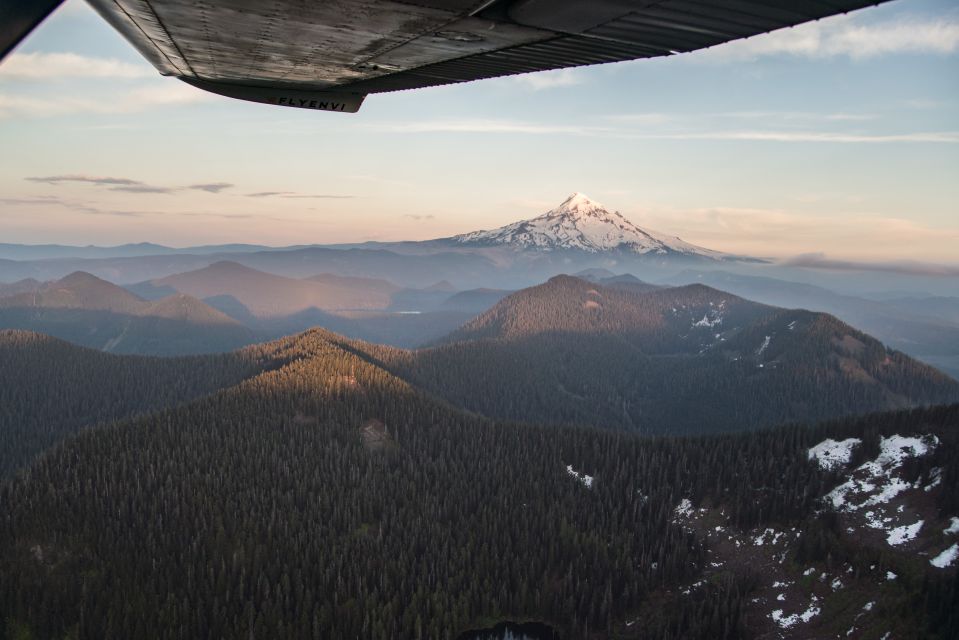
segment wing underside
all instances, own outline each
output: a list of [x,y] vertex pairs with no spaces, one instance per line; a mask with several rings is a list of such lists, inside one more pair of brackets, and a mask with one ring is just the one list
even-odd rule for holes
[[89,0],[90,4],[119,31],[164,75],[174,76],[207,91],[251,101],[331,111],[355,112],[367,94],[443,85],[521,73],[670,55],[691,51],[876,4],[875,0],[562,0],[166,0]]

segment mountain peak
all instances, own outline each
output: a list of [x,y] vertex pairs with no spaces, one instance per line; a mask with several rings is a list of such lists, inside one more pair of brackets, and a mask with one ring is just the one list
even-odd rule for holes
[[560,250],[575,250],[593,253],[612,251],[625,251],[637,254],[664,255],[671,254],[713,259],[721,259],[724,254],[695,246],[677,238],[641,228],[628,220],[620,212],[612,211],[580,192],[574,192],[555,208],[537,217],[517,222],[489,231],[481,231],[455,236],[451,240],[460,244],[489,245],[501,245],[545,251]]
[[86,271],[78,270],[65,276],[53,284],[59,286],[67,286],[98,285],[103,284],[116,286]]
[[93,311],[111,311],[119,313],[135,313],[144,303],[143,299],[121,287],[85,271],[76,271],[56,281],[50,282],[34,290],[4,299],[4,307],[35,307],[51,309],[60,308],[82,309]]
[[601,204],[592,200],[586,195],[580,192],[574,192],[555,209],[551,211],[558,213],[568,213],[582,215],[590,215],[600,210],[605,211],[605,207]]

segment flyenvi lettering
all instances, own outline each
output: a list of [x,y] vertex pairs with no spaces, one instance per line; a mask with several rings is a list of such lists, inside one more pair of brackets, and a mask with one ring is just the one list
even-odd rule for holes
[[276,104],[290,106],[300,108],[305,108],[321,110],[340,111],[344,111],[347,103],[324,101],[319,101],[315,99],[301,98],[293,98],[283,96],[270,101]]

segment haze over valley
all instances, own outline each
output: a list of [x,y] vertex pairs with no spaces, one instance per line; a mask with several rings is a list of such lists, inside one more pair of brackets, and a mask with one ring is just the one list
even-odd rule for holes
[[[161,355],[216,352],[321,326],[354,338],[408,348],[438,341],[513,291],[541,284],[558,274],[577,275],[599,282],[640,280],[650,286],[669,287],[697,283],[773,306],[826,312],[898,349],[954,375],[959,374],[959,288],[955,278],[932,275],[900,276],[900,282],[915,293],[881,292],[874,272],[853,273],[794,267],[760,257],[732,255],[692,245],[668,234],[643,229],[581,193],[574,193],[543,215],[498,229],[427,241],[271,248],[262,246],[211,246],[173,250],[149,243],[110,248],[12,245],[0,246],[0,318],[4,327],[35,330],[111,352]],[[175,342],[151,337],[172,323],[184,326],[183,336]],[[88,316],[98,326],[76,330]],[[203,332],[214,325],[219,335]],[[831,289],[839,279],[842,291]]]

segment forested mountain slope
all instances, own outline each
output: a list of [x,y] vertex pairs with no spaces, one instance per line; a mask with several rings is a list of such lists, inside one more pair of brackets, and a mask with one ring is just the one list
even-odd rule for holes
[[58,281],[47,283],[35,290],[0,299],[0,328],[27,330],[48,334],[80,345],[117,353],[156,355],[173,355],[224,352],[256,342],[256,336],[251,330],[201,301],[188,295],[175,294],[153,301],[147,301],[121,287],[87,273],[75,272]]
[[0,478],[7,476],[43,450],[82,428],[99,422],[115,420],[178,404],[235,384],[245,378],[276,364],[249,350],[229,354],[174,358],[118,356],[72,345],[57,339],[27,331],[0,330]]
[[[750,599],[766,578],[761,565],[746,567],[713,556],[722,550],[685,515],[688,509],[737,535],[757,535],[768,527],[797,528],[778,572],[800,575],[807,567],[849,570],[856,580],[841,611],[806,621],[802,629],[823,634],[873,601],[867,622],[892,628],[899,637],[948,637],[955,632],[953,568],[939,569],[896,550],[840,556],[843,535],[813,516],[821,498],[843,478],[810,458],[809,450],[825,438],[862,438],[862,457],[880,446],[879,434],[936,436],[936,453],[909,468],[919,485],[932,484],[937,465],[941,482],[924,495],[948,518],[956,483],[956,407],[814,427],[794,427],[746,435],[687,439],[648,439],[610,431],[499,424],[465,414],[432,399],[355,353],[337,335],[316,331],[255,348],[258,358],[284,364],[205,399],[128,422],[85,431],[52,451],[0,490],[0,608],[6,637],[132,638],[452,638],[467,629],[505,618],[547,621],[568,638],[735,638],[779,623]],[[872,577],[875,572],[894,571],[901,579],[880,585]],[[939,541],[929,539],[922,549],[939,549]],[[692,597],[675,598],[685,588]]]
[[[934,298],[915,298],[903,300],[873,300],[851,295],[841,294],[819,286],[766,277],[744,275],[720,271],[685,271],[670,279],[675,284],[698,282],[757,301],[782,307],[799,308],[829,313],[871,335],[888,345],[936,366],[946,365],[945,371],[956,377],[959,373],[959,299],[945,297]],[[950,300],[957,311],[950,314]]]
[[7,297],[19,294],[35,291],[41,287],[43,283],[29,278],[10,283],[6,283],[0,282],[0,298]]
[[79,271],[68,275],[59,280],[45,284],[35,290],[0,299],[0,307],[5,308],[29,307],[40,308],[61,308],[110,311],[121,313],[135,313],[143,306],[143,300],[123,288],[84,272]]
[[642,433],[703,433],[752,428],[791,421],[807,421],[901,407],[959,401],[959,382],[896,351],[826,314],[780,309],[754,303],[699,284],[641,293],[607,287],[562,275],[543,285],[520,291],[506,298],[432,348],[412,351],[360,346],[394,372],[456,404],[491,417],[535,422],[574,423],[620,428]]

